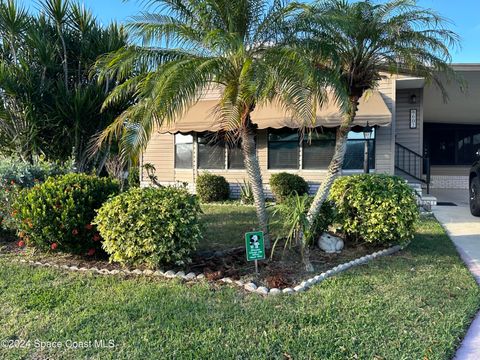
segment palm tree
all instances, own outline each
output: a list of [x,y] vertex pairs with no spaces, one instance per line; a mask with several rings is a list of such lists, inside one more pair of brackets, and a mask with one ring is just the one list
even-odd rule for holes
[[134,37],[143,40],[143,46],[128,46],[99,59],[97,66],[103,78],[126,78],[125,82],[113,90],[103,106],[107,107],[119,99],[134,97],[134,102],[98,139],[98,144],[120,137],[124,155],[136,157],[144,149],[154,129],[173,122],[201,98],[203,93],[213,88],[220,89],[220,100],[213,114],[230,140],[239,140],[243,150],[245,167],[252,187],[259,224],[268,244],[267,217],[261,172],[256,153],[255,139],[256,127],[250,116],[257,106],[273,101],[280,103],[291,116],[301,121],[313,119],[312,96],[321,97],[321,92],[315,93],[303,85],[309,64],[292,47],[284,46],[282,31],[286,22],[296,11],[297,7],[288,5],[280,0],[238,0],[234,1],[212,0],[158,0],[149,2],[164,11],[160,13],[141,13],[128,27]]
[[[439,76],[443,73],[450,78],[454,75],[450,66],[451,58],[449,49],[457,45],[459,36],[446,28],[447,21],[432,10],[417,7],[415,0],[395,0],[380,4],[367,0],[353,3],[345,0],[320,0],[308,7],[307,5],[295,24],[301,46],[308,50],[314,69],[330,68],[337,74],[338,82],[335,89],[339,98],[345,100],[341,103],[342,121],[336,132],[336,142],[334,155],[328,168],[327,174],[314,198],[308,213],[310,225],[319,213],[321,207],[327,198],[332,184],[341,171],[346,150],[347,136],[355,118],[359,99],[369,90],[374,89],[385,73],[393,74],[403,72],[422,77],[438,86],[446,99],[446,93]],[[307,263],[306,270],[313,270],[312,266]]]

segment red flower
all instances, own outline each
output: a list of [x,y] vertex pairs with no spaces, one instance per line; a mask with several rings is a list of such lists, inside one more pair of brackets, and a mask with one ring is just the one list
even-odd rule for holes
[[94,233],[93,240],[94,241],[99,241],[101,240],[101,236],[97,233],[95,235]]
[[58,246],[58,244],[56,243],[52,243],[51,245],[51,249],[54,250],[56,250]]
[[19,248],[20,247],[24,247],[25,246],[25,242],[22,240],[21,239],[18,243]]
[[96,249],[92,248],[88,250],[87,255],[89,256],[93,256],[95,254],[95,250]]
[[77,234],[78,236],[78,232],[79,233],[77,229],[73,229],[72,231],[72,235],[76,236]]
[[86,224],[85,227],[86,230],[91,230],[93,227],[93,225],[91,224]]

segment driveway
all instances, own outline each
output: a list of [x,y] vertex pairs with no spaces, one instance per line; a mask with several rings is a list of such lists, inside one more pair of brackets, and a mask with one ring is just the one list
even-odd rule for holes
[[[444,227],[457,248],[462,258],[480,285],[480,218],[472,216],[470,213],[468,201],[468,190],[448,189],[432,190],[432,195],[436,197],[439,204],[452,203],[457,206],[437,206],[433,208],[434,215]],[[478,313],[461,345],[456,354],[455,360],[475,360],[480,359],[480,316]]]

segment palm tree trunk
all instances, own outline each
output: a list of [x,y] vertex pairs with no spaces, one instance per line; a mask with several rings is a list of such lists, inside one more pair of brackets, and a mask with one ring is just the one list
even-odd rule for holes
[[[266,208],[262,177],[255,144],[255,131],[249,126],[241,131],[242,149],[244,157],[244,162],[248,178],[251,185],[254,198],[254,202],[260,229],[264,234],[265,247],[270,248],[270,243],[268,229],[268,217]],[[246,123],[250,123],[249,119]]]
[[57,25],[57,31],[61,42],[63,53],[63,59],[62,64],[63,62],[64,77],[64,81],[66,90],[68,93],[68,69],[67,50],[65,40],[62,33],[62,29],[60,25]]
[[[327,200],[332,184],[339,175],[342,168],[346,151],[348,134],[350,130],[351,125],[355,118],[357,110],[359,96],[350,96],[350,110],[344,115],[343,120],[336,132],[336,141],[334,155],[329,165],[325,179],[322,182],[315,196],[307,214],[308,224],[312,224],[314,219],[317,217],[323,204]],[[306,271],[313,271],[313,267],[310,262],[309,257],[309,245],[304,234],[301,239],[302,255],[302,260]]]

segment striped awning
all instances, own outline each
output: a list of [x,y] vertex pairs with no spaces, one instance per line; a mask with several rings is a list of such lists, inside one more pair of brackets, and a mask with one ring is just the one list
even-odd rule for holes
[[[335,127],[340,125],[341,121],[341,114],[338,105],[332,102],[317,111],[316,123],[304,124],[294,120],[279,106],[272,104],[265,106],[257,107],[252,113],[252,122],[256,124],[259,129],[275,128],[276,129],[286,127],[291,128],[312,127]],[[214,119],[213,112],[219,100],[200,100],[186,112],[184,116],[168,126],[165,126],[160,129],[160,133],[195,132],[213,131],[213,132],[222,130],[221,124]],[[353,125],[364,126],[368,123],[371,126],[389,126],[392,120],[392,115],[384,100],[379,92],[375,91],[360,99],[356,118]]]

